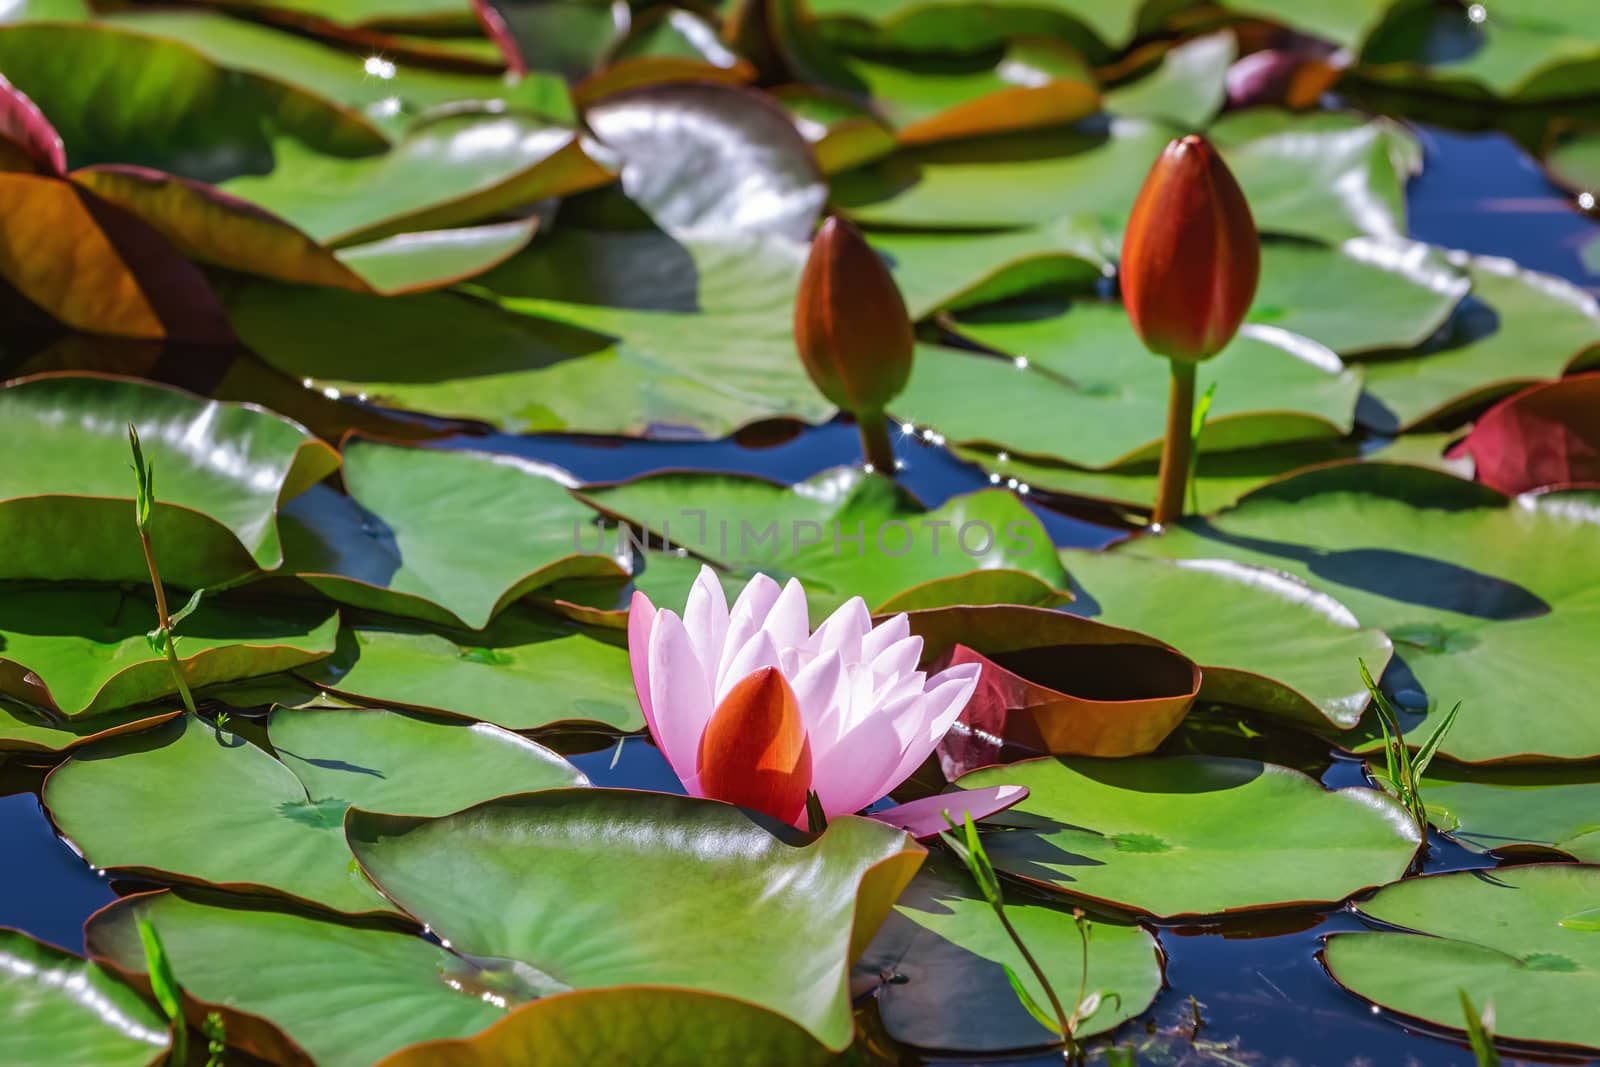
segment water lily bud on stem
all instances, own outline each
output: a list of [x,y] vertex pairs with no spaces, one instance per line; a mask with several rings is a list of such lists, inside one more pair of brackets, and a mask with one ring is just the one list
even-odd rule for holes
[[816,387],[834,404],[851,414],[860,426],[867,460],[881,470],[894,471],[894,461],[884,409],[902,391],[910,375],[915,337],[904,301],[885,264],[850,223],[830,216],[816,235],[801,279],[795,313],[795,336],[800,358]]
[[1254,298],[1260,271],[1260,242],[1245,195],[1217,152],[1205,139],[1193,135],[1172,141],[1153,166],[1135,204],[1124,239],[1121,267],[1122,296],[1134,329],[1149,350],[1172,360],[1172,385],[1154,522],[1165,523],[1181,518],[1191,445],[1196,363],[1220,352],[1236,334]]

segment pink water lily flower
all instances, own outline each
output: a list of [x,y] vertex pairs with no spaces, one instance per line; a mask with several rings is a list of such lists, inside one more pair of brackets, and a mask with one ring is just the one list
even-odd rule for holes
[[[753,577],[731,608],[713,571],[703,567],[689,594],[683,616],[656,608],[643,593],[635,593],[630,607],[628,645],[635,686],[652,738],[691,795],[729,801],[803,826],[807,794],[814,790],[827,817],[854,813],[880,799],[905,780],[932,753],[973,695],[981,668],[976,663],[957,666],[931,676],[918,669],[923,644],[902,613],[874,627],[864,600],[853,597],[811,632],[803,587],[793,578],[782,589],[767,575]],[[939,795],[874,813],[872,817],[925,837],[946,828],[945,811],[958,822],[969,812],[975,820],[1013,805],[1028,795],[1024,788],[1007,786]]]

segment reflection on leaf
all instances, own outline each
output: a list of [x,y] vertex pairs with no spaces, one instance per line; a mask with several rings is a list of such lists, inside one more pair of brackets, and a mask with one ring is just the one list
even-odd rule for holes
[[287,818],[307,826],[326,829],[335,828],[342,825],[344,813],[351,805],[350,801],[337,797],[328,797],[320,800],[300,802],[292,801],[284,801],[278,808],[280,814]]

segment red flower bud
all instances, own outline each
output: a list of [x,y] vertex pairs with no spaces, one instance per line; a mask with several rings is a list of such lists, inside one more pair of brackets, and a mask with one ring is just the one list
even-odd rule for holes
[[795,336],[800,357],[816,387],[830,402],[858,417],[878,415],[904,387],[910,374],[914,344],[912,325],[900,291],[882,260],[850,223],[830,216],[815,237],[801,280],[795,311]]
[[774,666],[758,670],[736,684],[713,713],[700,740],[696,766],[702,795],[764,812],[786,822],[795,823],[804,810],[812,779],[809,741],[793,689]]
[[1171,142],[1152,168],[1136,201],[1124,239],[1121,267],[1122,294],[1134,329],[1151,352],[1190,363],[1214,356],[1234,337],[1254,297],[1260,270],[1259,238],[1244,194],[1221,158],[1205,139],[1193,135]]

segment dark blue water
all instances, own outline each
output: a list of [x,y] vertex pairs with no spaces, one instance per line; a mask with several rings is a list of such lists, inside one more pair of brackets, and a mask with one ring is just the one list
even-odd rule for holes
[[[82,923],[89,914],[116,898],[107,883],[56,837],[41,808],[36,791],[22,791],[0,797],[0,856],[5,857],[5,874],[0,879],[0,925],[14,927],[53,944],[79,952],[83,951]],[[0,775],[0,787],[21,789],[36,788],[40,776],[28,773]]]
[[[1329,1067],[1455,1067],[1473,1062],[1469,1051],[1450,1040],[1417,1032],[1338,989],[1316,959],[1322,936],[1361,925],[1347,908],[1226,924],[1161,929],[1158,936],[1168,957],[1167,988],[1143,1020],[1123,1027],[1120,1038],[1151,1046],[1139,1062]],[[1409,188],[1410,228],[1418,239],[1482,254],[1501,255],[1591,289],[1600,281],[1583,267],[1579,249],[1600,230],[1511,143],[1499,135],[1462,135],[1423,130],[1428,169]],[[747,442],[625,441],[552,435],[452,438],[457,446],[497,450],[561,467],[581,481],[611,481],[676,467],[747,473],[794,482],[836,465],[860,461],[854,427],[837,423],[771,434],[763,448]],[[32,791],[0,797],[0,854],[8,862],[0,886],[0,922],[64,946],[81,949],[81,922],[112,897],[111,889],[54,836]],[[897,443],[904,484],[929,507],[990,483],[980,471],[910,437]],[[670,770],[649,742],[636,738],[571,757],[599,785],[680,791]],[[1058,544],[1094,548],[1116,537],[1118,530],[1032,506]],[[1494,861],[1435,834],[1428,871],[1491,865]],[[1335,788],[1366,785],[1361,763],[1330,754],[1320,773],[1325,784]],[[0,789],[28,789],[38,775],[0,774]],[[1059,1065],[1059,1056],[1002,1062]],[[1203,1024],[1192,1039],[1194,997]]]
[[1500,134],[1461,134],[1432,129],[1418,130],[1427,155],[1425,171],[1412,182],[1408,192],[1410,233],[1419,240],[1481,254],[1507,257],[1530,269],[1557,275],[1593,292],[1600,287],[1600,275],[1590,272],[1579,257],[1585,245],[1600,238],[1597,220],[1579,211],[1572,196],[1549,181],[1534,161]]

